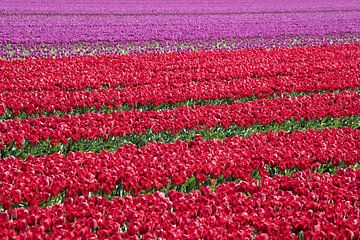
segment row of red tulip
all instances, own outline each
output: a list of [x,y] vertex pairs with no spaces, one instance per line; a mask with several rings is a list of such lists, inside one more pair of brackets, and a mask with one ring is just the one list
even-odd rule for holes
[[61,237],[90,239],[94,238],[129,239],[191,239],[296,239],[301,237],[307,239],[358,239],[360,235],[358,217],[360,213],[358,197],[360,193],[359,188],[360,171],[348,168],[339,170],[336,175],[312,173],[308,170],[296,173],[292,176],[275,175],[273,178],[263,177],[259,185],[256,180],[221,184],[214,192],[210,187],[201,186],[201,191],[196,190],[188,194],[174,191],[142,195],[137,197],[128,196],[109,200],[99,197],[92,197],[84,196],[67,199],[64,204],[45,208],[33,207],[27,208],[14,208],[0,213],[0,234],[2,238],[37,239],[44,238],[53,239]]
[[150,143],[138,149],[135,145],[126,145],[111,153],[105,151],[100,154],[79,152],[71,153],[67,156],[58,154],[48,155],[38,158],[28,157],[25,162],[21,159],[5,158],[0,161],[0,190],[0,202],[5,209],[9,208],[13,204],[18,204],[24,201],[32,206],[38,206],[40,202],[47,202],[50,196],[55,196],[66,190],[66,197],[74,197],[79,194],[86,195],[90,192],[95,193],[101,190],[106,194],[110,194],[114,190],[115,186],[121,182],[124,190],[128,193],[132,188],[132,193],[138,194],[142,191],[147,192],[154,188],[159,189],[166,187],[170,182],[174,187],[183,184],[192,176],[196,176],[197,182],[202,183],[210,176],[217,178],[222,174],[225,178],[232,177],[245,180],[250,179],[253,171],[258,169],[261,176],[269,175],[263,166],[278,167],[281,172],[290,169],[310,169],[329,162],[337,165],[342,161],[347,165],[353,165],[360,161],[360,131],[348,128],[335,129],[299,131],[290,134],[285,132],[261,134],[256,134],[246,139],[239,137],[228,138],[223,141],[215,140],[206,141],[198,139],[192,142],[179,141],[167,144],[161,143]]
[[116,109],[126,104],[131,107],[137,104],[145,105],[150,104],[157,106],[164,103],[171,103],[182,102],[190,100],[214,100],[224,98],[232,98],[239,99],[247,97],[254,97],[261,98],[276,95],[288,94],[293,91],[300,92],[318,92],[324,90],[330,91],[337,90],[342,90],[350,88],[354,89],[360,87],[360,75],[352,74],[348,72],[341,73],[337,72],[326,72],[326,73],[305,77],[301,74],[296,73],[292,76],[262,78],[261,80],[254,78],[200,82],[190,82],[171,84],[166,83],[145,85],[120,89],[97,89],[91,92],[85,90],[73,92],[68,92],[60,90],[46,91],[29,91],[31,92],[8,91],[0,94],[0,117],[7,113],[8,109],[13,112],[8,118],[17,117],[20,111],[30,114],[38,114],[43,112],[52,113],[56,111],[66,112],[70,112],[80,108],[86,112],[92,109],[86,109],[95,107],[100,110],[104,106],[111,109]]
[[359,76],[360,44],[349,44],[336,46],[312,46],[301,48],[277,49],[247,49],[230,52],[226,51],[179,53],[159,54],[153,53],[122,56],[106,56],[68,57],[57,59],[29,59],[22,61],[0,61],[0,92],[7,91],[22,91],[71,90],[83,90],[89,87],[96,89],[105,86],[110,88],[135,86],[151,84],[188,83],[193,81],[202,82],[210,80],[255,78],[299,75],[311,77],[315,75],[333,72],[336,79],[345,79],[351,76]]
[[8,146],[13,140],[20,149],[24,140],[29,140],[34,145],[42,140],[51,139],[54,145],[60,141],[65,143],[70,139],[76,142],[80,139],[94,139],[99,138],[108,139],[112,136],[123,136],[129,134],[139,134],[151,129],[155,133],[163,131],[171,131],[175,134],[184,129],[192,129],[205,127],[209,129],[219,124],[226,128],[233,124],[244,127],[259,123],[265,125],[274,122],[281,123],[292,118],[299,120],[320,119],[327,116],[338,117],[356,115],[360,115],[360,92],[344,92],[339,94],[313,94],[301,97],[288,97],[269,100],[259,100],[241,103],[224,104],[213,106],[180,107],[175,109],[160,111],[149,111],[141,112],[137,110],[117,112],[110,114],[101,114],[89,113],[73,116],[66,115],[61,117],[56,116],[48,117],[40,117],[35,119],[11,120],[0,122],[0,141]]

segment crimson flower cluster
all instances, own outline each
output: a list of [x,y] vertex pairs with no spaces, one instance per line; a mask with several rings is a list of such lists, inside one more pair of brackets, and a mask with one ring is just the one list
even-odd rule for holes
[[214,191],[207,187],[201,187],[201,191],[196,190],[188,194],[172,191],[166,194],[157,192],[152,194],[135,197],[128,196],[109,200],[99,197],[92,197],[84,196],[67,199],[64,204],[45,208],[36,207],[11,209],[0,213],[0,237],[39,238],[54,239],[60,237],[89,239],[93,238],[126,239],[152,239],[157,238],[174,239],[254,239],[256,234],[256,239],[294,239],[301,234],[307,239],[358,239],[360,235],[358,219],[359,213],[359,187],[360,171],[348,168],[339,170],[336,175],[312,173],[308,171],[297,172],[291,177],[279,175],[272,177],[263,177],[258,185],[256,180],[249,180],[238,183],[223,183]]
[[29,59],[22,61],[0,61],[0,92],[17,90],[15,92],[28,91],[69,90],[83,90],[89,87],[96,89],[105,86],[110,88],[136,86],[151,84],[170,84],[187,83],[192,81],[203,82],[211,80],[234,79],[241,79],[255,77],[290,77],[302,73],[304,77],[319,74],[328,74],[340,81],[352,76],[359,76],[360,44],[348,44],[336,46],[312,46],[301,48],[267,49],[246,49],[238,51],[224,51],[158,54],[154,53],[128,55],[124,56],[112,55],[108,56],[104,55],[83,57],[67,57],[56,59],[47,58],[37,59]]
[[107,194],[111,193],[117,184],[122,183],[125,191],[132,189],[134,194],[153,189],[151,188],[161,189],[170,183],[175,186],[183,184],[192,176],[196,176],[197,182],[202,183],[210,176],[216,179],[221,175],[227,178],[231,176],[237,179],[249,180],[253,171],[258,169],[260,176],[267,176],[268,172],[264,169],[265,165],[276,166],[282,171],[289,169],[307,169],[316,168],[320,165],[331,162],[337,166],[342,160],[347,165],[355,165],[359,160],[360,130],[348,128],[300,131],[289,134],[285,132],[261,134],[256,134],[246,139],[239,137],[228,138],[223,141],[215,140],[206,141],[198,139],[191,142],[179,141],[167,144],[154,142],[137,149],[135,145],[126,145],[111,153],[105,151],[99,154],[79,152],[71,153],[67,156],[57,154],[49,155],[38,158],[28,157],[25,162],[21,159],[9,158],[0,160],[0,190],[0,202],[5,210],[13,204],[18,204],[24,201],[33,206],[38,206],[40,202],[48,201],[50,196],[55,196],[66,190],[66,197],[74,197],[78,195],[86,195],[90,192],[96,193],[100,190]]
[[[150,104],[157,106],[164,103],[170,103],[183,102],[189,100],[214,100],[224,98],[233,98],[237,99],[255,96],[259,98],[271,96],[275,94],[287,94],[294,91],[299,92],[318,92],[324,90],[342,90],[350,88],[354,89],[360,86],[360,68],[355,75],[348,70],[322,73],[314,72],[313,74],[305,72],[295,72],[293,76],[274,77],[258,78],[230,79],[221,80],[215,79],[206,81],[198,82],[191,81],[182,83],[159,83],[129,87],[122,89],[107,89],[100,88],[93,91],[81,90],[73,92],[60,90],[42,91],[30,91],[26,92],[18,91],[6,91],[0,95],[0,102],[4,103],[0,107],[0,116],[5,114],[6,110],[11,110],[14,116],[18,115],[20,111],[24,111],[27,115],[43,113],[43,111],[51,113],[55,111],[69,112],[77,108],[90,108],[94,107],[99,109],[105,106],[108,108],[118,108],[125,104],[131,107],[137,104],[145,105]],[[326,66],[327,62],[321,62]]]
[[34,146],[41,140],[51,139],[53,145],[59,142],[67,143],[68,139],[75,141],[82,139],[91,139],[102,138],[107,139],[112,136],[123,136],[129,134],[139,134],[151,129],[154,133],[162,131],[172,131],[173,135],[184,129],[195,129],[204,126],[208,129],[220,124],[222,127],[226,128],[233,124],[244,127],[259,123],[264,125],[274,122],[281,123],[292,118],[296,120],[320,119],[327,116],[338,117],[356,115],[360,114],[360,92],[344,92],[339,94],[313,94],[302,97],[288,97],[269,100],[260,100],[242,103],[238,103],[189,107],[180,107],[175,109],[160,111],[147,111],[143,112],[136,110],[103,114],[89,113],[73,116],[65,115],[61,117],[56,116],[48,117],[40,117],[35,119],[11,120],[0,122],[0,139],[7,146],[14,140],[18,148],[22,146],[24,140],[29,140]]

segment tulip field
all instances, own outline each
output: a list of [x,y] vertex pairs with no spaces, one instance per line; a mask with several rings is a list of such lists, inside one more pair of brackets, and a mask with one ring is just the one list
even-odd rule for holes
[[72,1],[62,0],[51,2],[38,0],[30,1],[0,1],[0,239],[234,239],[301,239],[360,239],[360,1],[311,0],[173,1]]

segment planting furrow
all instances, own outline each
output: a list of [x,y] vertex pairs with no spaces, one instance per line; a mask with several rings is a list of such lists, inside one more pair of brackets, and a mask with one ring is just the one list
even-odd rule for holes
[[213,106],[209,105],[190,107],[180,107],[176,109],[157,111],[150,111],[142,112],[135,110],[105,114],[88,113],[74,116],[65,115],[61,117],[54,116],[50,117],[40,117],[35,119],[7,120],[0,123],[0,139],[3,145],[1,149],[15,142],[18,148],[23,147],[24,140],[29,140],[34,147],[40,141],[50,139],[53,145],[61,141],[64,145],[71,139],[74,143],[80,139],[88,139],[93,140],[97,138],[110,139],[115,136],[123,136],[133,134],[145,134],[148,129],[155,133],[166,131],[171,131],[174,135],[185,129],[205,128],[210,129],[218,125],[227,128],[233,124],[243,127],[248,127],[259,123],[266,125],[272,122],[281,123],[293,118],[297,121],[301,120],[320,119],[329,116],[338,118],[360,114],[360,92],[344,92],[337,94],[313,94],[301,97],[289,97],[266,100],[259,100],[241,103],[223,104]]
[[317,74],[311,77],[296,76],[286,77],[254,78],[227,80],[218,81],[214,80],[205,82],[193,82],[173,84],[154,84],[134,87],[130,87],[123,89],[96,89],[92,91],[81,90],[83,91],[69,92],[60,90],[20,92],[7,91],[0,94],[0,100],[3,104],[0,107],[0,120],[20,118],[36,117],[40,115],[62,115],[67,114],[74,115],[89,112],[111,112],[125,110],[129,110],[133,108],[150,110],[169,109],[184,105],[203,105],[206,103],[220,104],[222,100],[228,103],[238,101],[242,101],[288,95],[298,95],[311,92],[329,91],[351,89],[358,89],[360,86],[360,75],[333,72],[331,73]]
[[210,80],[239,79],[296,76],[308,78],[321,74],[329,74],[338,79],[353,76],[359,76],[360,44],[346,44],[337,46],[318,46],[299,48],[271,49],[249,49],[238,51],[224,51],[158,54],[154,53],[119,56],[114,55],[108,56],[104,55],[83,57],[66,57],[58,59],[29,59],[22,61],[0,61],[0,92],[9,91],[15,91],[79,90],[103,88],[120,88],[157,84],[172,84],[196,82],[205,82]]
[[28,237],[35,236],[43,238],[50,238],[62,236],[76,238],[89,238],[93,237],[106,238],[138,238],[147,239],[162,238],[167,239],[171,238],[178,239],[190,236],[197,238],[221,239],[224,235],[239,239],[252,238],[256,237],[260,239],[325,238],[358,239],[360,235],[357,221],[359,213],[358,198],[359,170],[347,169],[340,169],[336,175],[312,173],[308,171],[303,171],[290,176],[275,175],[273,178],[263,177],[260,183],[254,180],[231,183],[223,183],[213,190],[209,187],[201,187],[201,191],[196,190],[188,194],[174,191],[144,195],[136,197],[115,198],[111,200],[99,197],[92,197],[84,196],[67,199],[63,204],[45,208],[32,207],[28,209],[22,208],[9,209],[1,214],[0,225],[2,237]]
[[99,154],[79,152],[71,153],[67,156],[59,154],[48,155],[39,158],[27,157],[24,163],[23,159],[7,158],[1,160],[0,186],[2,190],[0,194],[0,202],[4,208],[24,202],[32,206],[36,206],[65,191],[65,197],[73,197],[101,191],[105,194],[111,194],[118,185],[127,192],[131,191],[134,194],[162,188],[184,184],[191,176],[196,176],[197,183],[202,183],[210,176],[217,179],[221,175],[226,178],[233,177],[237,179],[248,180],[253,176],[254,171],[259,171],[260,176],[266,176],[272,173],[275,168],[282,172],[289,170],[294,171],[305,169],[315,169],[322,164],[331,163],[334,167],[342,163],[348,166],[357,164],[360,160],[360,131],[348,128],[299,131],[290,134],[282,131],[277,134],[270,132],[266,134],[255,134],[246,139],[239,137],[228,138],[223,141],[215,140],[206,141],[198,139],[190,142],[179,141],[167,144],[161,143],[150,143],[140,148],[133,145],[126,145],[111,153],[105,151]]

